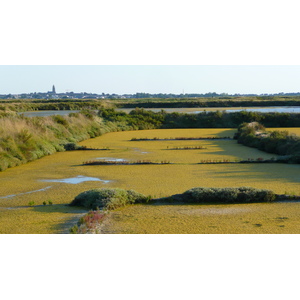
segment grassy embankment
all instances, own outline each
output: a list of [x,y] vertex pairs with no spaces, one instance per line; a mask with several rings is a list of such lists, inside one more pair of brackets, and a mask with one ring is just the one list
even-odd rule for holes
[[[74,143],[101,135],[106,132],[112,131],[159,128],[161,124],[153,117],[148,118],[143,114],[138,114],[132,118],[134,122],[130,122],[122,117],[112,120],[107,119],[103,122],[103,115],[97,116],[94,112],[86,110],[79,113],[73,113],[66,116],[55,115],[50,117],[38,117],[28,118],[13,112],[5,111],[0,113],[0,171],[29,162],[42,157],[56,152],[65,150],[64,145],[68,143]],[[104,113],[111,110],[103,109]]]
[[16,111],[14,112],[19,112],[43,110],[87,110],[85,109],[92,110],[96,110],[102,107],[111,107],[115,106],[109,101],[103,100],[80,100],[76,99],[72,100],[61,99],[52,99],[48,100],[42,99],[38,100],[26,99],[24,100],[0,100],[0,111],[8,112]]
[[87,111],[82,113],[72,114],[65,117],[57,116],[28,118],[14,114],[8,113],[4,113],[0,114],[0,171],[32,161],[47,155],[52,154],[58,151],[64,151],[64,144],[71,142],[77,142],[98,136],[108,131],[114,130],[113,126],[109,128],[103,125],[98,117]]
[[271,131],[267,131],[264,126],[263,126],[257,122],[252,122],[250,123],[244,123],[239,126],[238,131],[235,135],[235,137],[239,143],[250,147],[257,148],[263,151],[280,155],[278,159],[279,161],[293,163],[300,163],[300,137],[294,134],[295,133],[290,133],[286,130],[282,131],[276,130]]

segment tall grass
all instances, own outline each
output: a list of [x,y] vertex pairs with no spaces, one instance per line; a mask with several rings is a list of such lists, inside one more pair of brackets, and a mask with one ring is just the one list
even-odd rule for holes
[[18,112],[44,110],[80,110],[87,109],[96,110],[105,107],[114,107],[114,105],[111,101],[107,100],[92,100],[84,101],[77,99],[69,100],[63,99],[38,99],[34,100],[26,99],[28,100],[0,100],[0,107],[0,111],[16,111]]
[[11,113],[2,113],[0,116],[0,171],[31,161],[56,152],[65,150],[64,145],[67,143],[72,143],[99,136],[106,132],[113,131],[115,128],[108,125],[102,126],[101,119],[91,112],[83,111],[83,112],[62,117],[57,115],[48,117],[35,117],[29,118]]

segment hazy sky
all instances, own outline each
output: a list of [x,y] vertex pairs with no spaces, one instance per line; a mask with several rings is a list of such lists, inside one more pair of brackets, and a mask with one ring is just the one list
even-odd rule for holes
[[46,92],[51,90],[54,83],[57,93],[63,93],[67,91],[79,92],[108,93],[122,94],[139,92],[154,93],[174,93],[179,94],[183,92],[188,93],[201,93],[212,92],[233,94],[238,93],[244,94],[249,93],[263,93],[300,92],[300,66],[241,66],[237,65],[233,66],[181,65],[115,65],[89,66],[37,65],[28,66],[24,65],[1,65],[0,70],[0,94],[14,94],[36,92]]

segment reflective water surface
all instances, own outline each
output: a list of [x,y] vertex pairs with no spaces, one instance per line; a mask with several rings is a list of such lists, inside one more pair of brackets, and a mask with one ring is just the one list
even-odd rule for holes
[[[233,112],[244,111],[249,111],[267,113],[273,112],[284,113],[300,113],[300,107],[292,106],[286,107],[226,107],[221,107],[199,108],[164,108],[162,109],[168,113],[178,112],[179,113],[186,113],[190,114],[201,113],[205,111],[225,111],[229,113]],[[31,117],[38,116],[42,117],[54,115],[67,115],[70,113],[76,113],[81,110],[51,110],[47,111],[31,111],[19,113],[27,117]],[[150,110],[154,112],[158,112],[162,110],[161,108],[147,108],[144,110]],[[116,111],[123,111],[129,113],[132,109],[121,108]]]

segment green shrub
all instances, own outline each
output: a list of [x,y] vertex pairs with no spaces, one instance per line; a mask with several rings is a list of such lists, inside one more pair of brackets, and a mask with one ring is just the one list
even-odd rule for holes
[[269,202],[274,201],[276,196],[272,191],[268,190],[257,189],[249,187],[229,188],[205,188],[199,187],[188,190],[181,195],[181,200],[185,202],[196,203],[246,203],[265,202]]
[[88,109],[83,109],[85,110],[81,110],[80,113],[86,116],[88,119],[93,120],[94,120],[94,119],[97,114],[93,111]]
[[55,122],[64,126],[68,126],[68,121],[63,116],[59,115],[56,115],[52,116],[53,121],[55,121]]
[[66,151],[68,151],[77,150],[77,146],[78,148],[77,144],[72,142],[73,143],[70,143],[64,144],[64,147]]
[[86,148],[86,146],[81,146],[73,142],[69,143],[67,143],[63,145],[65,150],[67,151],[80,150],[85,150]]
[[127,195],[129,200],[134,203],[147,203],[151,200],[151,196],[147,196],[147,197],[142,194],[137,192],[133,190],[127,190]]
[[89,190],[79,194],[75,198],[70,204],[72,206],[82,206],[89,209],[95,209],[100,208],[109,209],[109,210],[128,205],[129,204],[149,202],[149,198],[144,195],[134,191],[130,190],[125,190],[116,188],[114,189],[95,189]]
[[[259,150],[280,155],[292,155],[297,156],[300,151],[300,138],[293,134],[289,134],[288,131],[266,131],[264,127],[260,124],[256,122],[250,123],[244,123],[240,125],[236,134],[234,138],[238,140],[238,143],[251,147],[258,148]],[[299,163],[297,157],[291,162],[295,163]]]
[[77,234],[78,230],[78,226],[76,225],[74,225],[74,226],[69,229],[71,230],[69,230],[71,234]]

